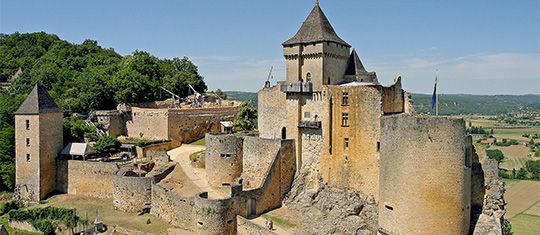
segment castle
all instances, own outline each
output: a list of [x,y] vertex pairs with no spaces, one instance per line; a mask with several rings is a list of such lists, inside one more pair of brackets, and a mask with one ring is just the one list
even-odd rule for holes
[[[43,87],[36,86],[15,114],[16,130],[16,194],[25,200],[38,201],[54,190],[66,193],[113,199],[116,208],[130,212],[148,211],[178,227],[207,234],[231,234],[254,231],[245,228],[246,218],[255,217],[282,206],[284,202],[300,195],[306,195],[310,201],[322,190],[333,188],[367,195],[376,207],[376,216],[370,220],[377,225],[366,232],[383,234],[483,234],[480,228],[489,227],[500,234],[504,210],[504,200],[495,194],[502,184],[496,174],[497,164],[488,159],[481,161],[475,153],[471,137],[466,134],[463,118],[417,115],[414,111],[410,94],[401,89],[401,78],[397,77],[392,85],[384,86],[379,83],[375,72],[367,72],[354,48],[338,36],[317,3],[296,34],[282,44],[286,65],[286,80],[273,85],[267,83],[258,93],[258,136],[240,136],[221,134],[206,134],[206,187],[200,187],[188,182],[181,186],[168,184],[167,179],[177,170],[186,170],[166,158],[156,157],[154,169],[147,169],[144,173],[133,174],[134,170],[141,170],[140,166],[125,167],[118,163],[65,160],[55,158],[62,147],[62,113]],[[145,135],[157,135],[161,138],[174,138],[184,131],[189,131],[189,126],[163,124],[155,126],[152,118],[164,116],[170,122],[170,116],[136,109],[138,123],[127,123],[127,128],[144,131]],[[352,231],[332,230],[336,233],[356,233]]]

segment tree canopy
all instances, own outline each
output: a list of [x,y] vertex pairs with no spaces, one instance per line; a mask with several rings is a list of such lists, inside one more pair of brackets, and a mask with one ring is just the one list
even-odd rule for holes
[[[80,44],[71,43],[61,39],[55,35],[43,32],[31,33],[0,34],[0,82],[7,82],[19,69],[23,72],[12,81],[11,89],[0,92],[0,190],[13,189],[15,172],[14,158],[15,154],[14,141],[14,127],[13,112],[17,109],[34,85],[41,84],[47,89],[64,113],[65,117],[71,117],[73,113],[87,114],[93,110],[114,109],[120,103],[134,103],[163,100],[170,96],[160,93],[160,85],[182,97],[188,96],[188,85],[192,86],[199,92],[204,92],[207,88],[203,78],[198,72],[198,68],[186,57],[181,58],[161,59],[143,51],[136,51],[129,55],[123,56],[117,53],[111,48],[102,48],[95,40],[86,40]],[[65,141],[80,141],[85,138],[96,138],[88,135],[93,131],[73,118],[64,118]]]

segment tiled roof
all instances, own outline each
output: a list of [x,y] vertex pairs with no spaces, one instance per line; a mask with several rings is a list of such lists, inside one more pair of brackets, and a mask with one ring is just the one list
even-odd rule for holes
[[44,87],[40,85],[36,85],[30,93],[26,99],[15,113],[16,114],[32,114],[47,113],[62,112],[49,94]]
[[327,18],[318,4],[317,3],[296,34],[291,38],[282,44],[283,46],[287,46],[299,44],[304,44],[320,42],[334,42],[346,46],[350,47],[350,45],[340,38],[336,33]]

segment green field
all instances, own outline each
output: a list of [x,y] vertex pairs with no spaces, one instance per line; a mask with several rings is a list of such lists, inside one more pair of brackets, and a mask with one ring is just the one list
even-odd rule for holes
[[202,138],[198,140],[191,143],[189,144],[194,145],[200,145],[205,146],[205,138]]
[[527,214],[522,213],[510,219],[510,221],[512,225],[512,230],[514,234],[519,235],[536,235],[540,234],[540,216],[529,215]]

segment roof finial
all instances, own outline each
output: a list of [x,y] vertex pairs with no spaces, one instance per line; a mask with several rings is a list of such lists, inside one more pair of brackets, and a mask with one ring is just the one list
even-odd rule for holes
[[315,5],[318,6],[319,5],[319,1],[317,0],[315,0]]

